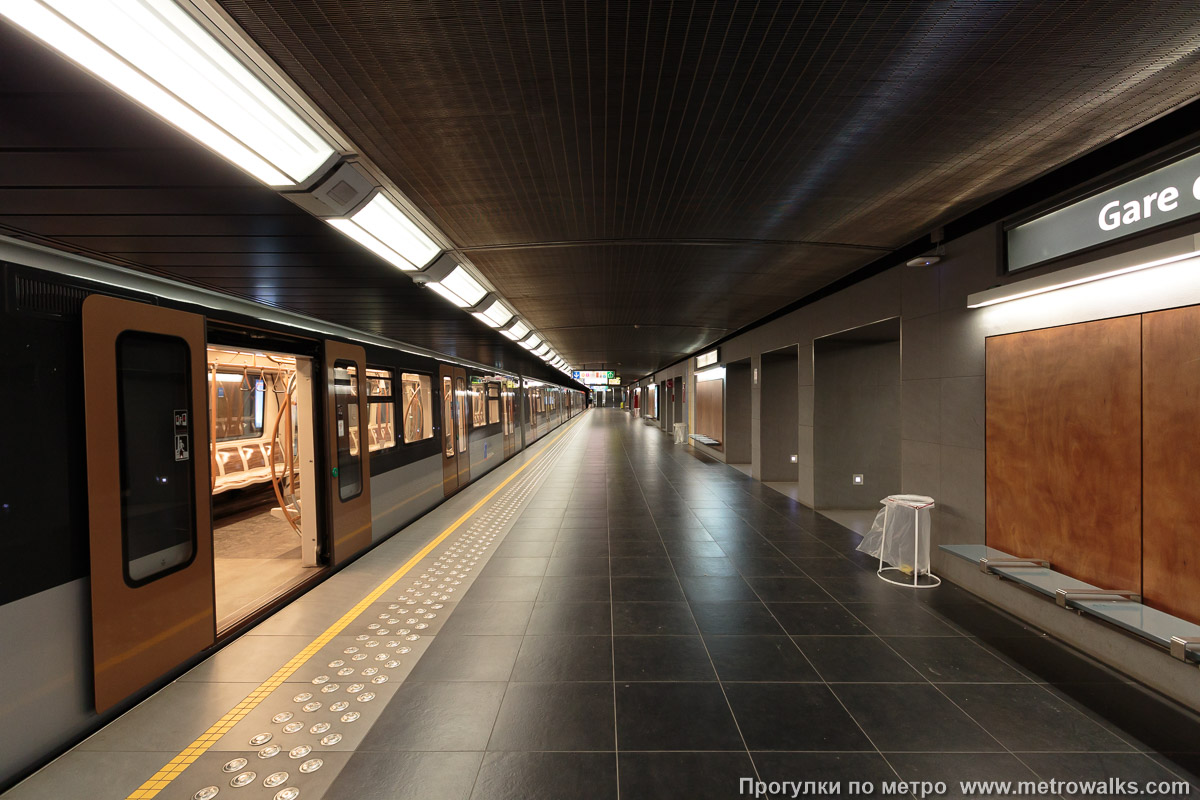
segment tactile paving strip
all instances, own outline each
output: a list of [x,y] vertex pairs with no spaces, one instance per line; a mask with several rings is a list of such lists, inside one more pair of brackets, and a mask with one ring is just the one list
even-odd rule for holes
[[469,523],[423,559],[397,585],[403,586],[393,597],[366,604],[340,632],[322,644],[277,685],[263,684],[268,693],[254,708],[216,737],[209,748],[153,794],[136,794],[132,796],[206,800],[230,794],[238,798],[284,800],[322,796],[423,653],[432,635],[476,577],[478,568],[498,546],[532,493],[536,490],[581,426],[574,426],[542,452],[539,462],[471,516]]

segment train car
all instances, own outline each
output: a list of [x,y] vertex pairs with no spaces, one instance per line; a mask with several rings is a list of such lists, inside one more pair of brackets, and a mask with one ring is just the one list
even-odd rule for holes
[[4,557],[0,561],[0,676],[23,687],[0,709],[0,786],[67,746],[222,643],[583,410],[582,391],[434,353],[270,307],[20,242],[0,238],[4,301],[2,348],[6,377],[0,416],[4,476],[0,501]]

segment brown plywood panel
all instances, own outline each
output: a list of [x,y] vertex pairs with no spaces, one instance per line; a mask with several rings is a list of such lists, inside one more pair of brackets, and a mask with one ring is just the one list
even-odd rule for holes
[[715,449],[724,449],[724,426],[723,403],[724,380],[710,380],[696,382],[696,433],[708,436],[723,443]]
[[1196,517],[1200,500],[1200,306],[1147,314],[1143,318],[1143,545],[1144,603],[1200,624],[1200,537],[1196,529]]
[[1056,570],[1104,588],[1139,590],[1141,583],[1141,428],[1140,317],[1128,317],[988,338],[986,347],[987,541],[990,546],[1019,556],[1048,558]]

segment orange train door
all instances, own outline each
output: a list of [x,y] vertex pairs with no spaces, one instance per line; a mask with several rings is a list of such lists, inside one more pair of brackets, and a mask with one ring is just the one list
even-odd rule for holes
[[330,480],[326,481],[332,565],[337,565],[369,546],[372,540],[372,524],[368,438],[365,434],[368,419],[367,400],[365,388],[366,365],[365,350],[360,346],[326,340],[324,347],[324,367],[327,391],[328,463]]
[[457,447],[457,480],[460,488],[470,482],[470,455],[468,449],[469,442],[468,427],[468,413],[471,397],[465,369],[457,367],[454,370],[454,381],[457,413],[455,429],[455,439]]
[[105,711],[215,642],[215,621],[206,391],[206,332],[204,316],[92,294],[83,304],[83,339],[95,708]]

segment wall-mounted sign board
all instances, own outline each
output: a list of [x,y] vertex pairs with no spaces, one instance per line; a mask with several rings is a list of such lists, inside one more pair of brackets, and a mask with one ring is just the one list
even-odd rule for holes
[[572,377],[584,383],[594,383],[607,385],[609,380],[617,376],[613,371],[573,371]]
[[1092,247],[1179,221],[1200,213],[1200,152],[1007,230],[1007,272],[1013,272]]
[[698,370],[719,363],[719,348],[695,356],[695,369]]

